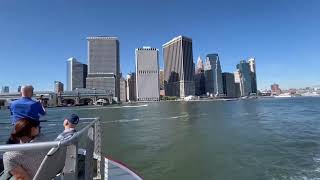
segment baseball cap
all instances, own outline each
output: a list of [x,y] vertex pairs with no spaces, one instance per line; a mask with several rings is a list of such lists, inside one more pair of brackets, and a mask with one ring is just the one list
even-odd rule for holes
[[78,124],[79,120],[79,119],[78,115],[74,114],[72,114],[67,118],[66,118],[68,121],[69,122],[72,124],[76,124],[74,125]]

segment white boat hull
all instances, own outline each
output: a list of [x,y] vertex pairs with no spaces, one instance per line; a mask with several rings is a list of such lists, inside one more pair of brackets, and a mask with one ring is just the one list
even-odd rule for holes
[[127,167],[127,166],[120,162],[118,162],[109,158],[105,158],[105,179],[110,180],[142,180],[142,178],[134,172]]

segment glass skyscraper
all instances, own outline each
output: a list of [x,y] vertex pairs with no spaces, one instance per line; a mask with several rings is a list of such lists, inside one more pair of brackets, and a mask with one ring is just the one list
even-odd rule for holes
[[87,65],[80,62],[78,62],[76,58],[75,58],[72,57],[67,60],[67,91],[71,91],[77,88],[86,88],[87,67]]
[[241,60],[239,64],[237,66],[239,71],[240,77],[240,86],[241,96],[249,96],[252,92],[252,84],[251,73],[249,63],[244,60]]
[[235,78],[233,73],[223,72],[225,73],[222,73],[223,89],[223,94],[227,97],[232,98],[237,97],[236,92]]
[[206,93],[214,96],[218,96],[223,95],[223,90],[222,75],[220,62],[218,54],[208,54],[206,58],[206,63],[205,61],[204,69],[206,81],[205,85],[206,89]]
[[257,94],[257,85],[256,72],[256,68],[255,59],[253,58],[249,58],[248,62],[250,67],[251,82],[252,92],[253,93]]

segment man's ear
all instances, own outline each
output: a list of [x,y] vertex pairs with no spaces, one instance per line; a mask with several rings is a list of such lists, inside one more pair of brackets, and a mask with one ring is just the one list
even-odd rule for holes
[[67,119],[64,120],[64,124],[65,126],[69,125],[69,123]]

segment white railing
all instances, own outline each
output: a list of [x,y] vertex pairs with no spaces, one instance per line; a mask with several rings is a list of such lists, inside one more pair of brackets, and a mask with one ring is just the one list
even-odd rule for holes
[[[4,145],[0,145],[0,152],[15,151],[39,150],[43,150],[52,148],[67,147],[65,165],[61,174],[61,179],[76,180],[78,177],[78,154],[79,138],[85,135],[87,137],[83,139],[85,139],[86,147],[84,148],[86,152],[85,161],[85,179],[104,179],[104,159],[101,155],[101,139],[100,118],[82,118],[79,120],[92,120],[91,122],[79,131],[75,133],[72,137],[61,141],[54,141],[31,143],[22,144]],[[94,177],[94,157],[98,158],[97,159],[97,168],[96,177]]]

